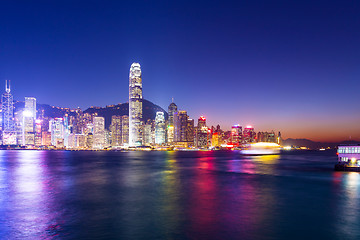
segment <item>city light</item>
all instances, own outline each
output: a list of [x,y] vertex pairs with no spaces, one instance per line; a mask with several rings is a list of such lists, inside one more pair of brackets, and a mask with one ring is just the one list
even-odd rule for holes
[[24,110],[23,112],[23,116],[26,117],[32,117],[32,112],[28,110]]

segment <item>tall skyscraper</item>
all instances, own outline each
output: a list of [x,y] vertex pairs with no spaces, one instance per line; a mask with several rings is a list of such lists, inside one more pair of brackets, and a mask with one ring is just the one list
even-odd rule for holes
[[51,119],[49,122],[49,129],[51,133],[51,145],[52,145],[58,148],[63,148],[64,146],[64,125],[63,118],[54,118],[56,119]]
[[188,116],[186,111],[180,110],[181,111],[177,111],[174,115],[174,141],[177,142],[186,142],[187,140],[187,132]]
[[174,113],[177,112],[177,106],[173,101],[168,107],[168,118],[167,135],[167,141],[168,143],[172,143],[174,140]]
[[208,128],[206,125],[206,119],[204,116],[200,116],[200,117],[198,120],[198,125],[196,131],[196,146],[200,148],[207,148],[208,146]]
[[5,93],[2,94],[2,144],[7,145],[15,145],[17,141],[16,140],[16,132],[14,118],[13,95],[9,92],[11,91],[10,86],[10,79],[9,82],[6,79],[5,89]]
[[22,135],[23,137],[23,142],[22,140],[23,145],[34,145],[35,143],[35,129],[36,109],[36,99],[33,97],[25,97],[25,108],[23,114],[23,125],[22,123],[23,131]]
[[144,130],[144,142],[143,140],[144,145],[151,145],[155,143],[155,120],[149,119],[148,119],[145,125]]
[[96,149],[103,149],[105,145],[105,121],[104,117],[101,117],[97,116],[93,118],[94,129],[93,138],[93,148]]
[[112,116],[110,128],[111,134],[111,146],[114,147],[118,147],[122,145],[122,141],[121,116]]
[[232,125],[231,134],[231,142],[234,146],[238,146],[242,144],[243,140],[242,126],[238,125],[234,125],[233,127]]
[[129,117],[127,115],[123,115],[122,118],[121,126],[122,132],[122,145],[129,145]]
[[177,112],[177,106],[173,101],[168,107],[168,121],[170,126],[173,126],[174,124],[174,113]]
[[165,143],[165,120],[164,113],[162,112],[158,112],[156,113],[155,124],[155,143],[160,145]]
[[139,63],[133,63],[130,68],[129,81],[129,146],[138,146],[142,145],[143,128],[142,115],[142,86],[141,69]]
[[246,126],[248,127],[244,128],[243,135],[243,141],[246,143],[250,143],[255,142],[256,134],[253,127],[251,126]]

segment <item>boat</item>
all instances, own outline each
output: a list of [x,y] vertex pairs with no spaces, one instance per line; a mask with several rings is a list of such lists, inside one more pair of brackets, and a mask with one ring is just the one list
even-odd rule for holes
[[280,145],[276,144],[278,143],[263,142],[259,142],[255,143],[245,144],[244,149],[240,150],[240,154],[247,155],[275,155],[280,153]]
[[338,171],[353,171],[360,172],[360,144],[356,144],[354,145],[339,145],[337,150],[338,160],[337,164],[335,164],[335,170]]

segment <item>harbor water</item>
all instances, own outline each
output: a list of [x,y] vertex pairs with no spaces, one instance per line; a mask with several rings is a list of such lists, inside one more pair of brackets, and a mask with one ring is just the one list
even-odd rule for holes
[[360,239],[360,174],[349,172],[334,172],[334,168],[337,158],[335,151],[292,151],[270,156],[242,156],[236,151],[162,152],[158,151],[146,152],[70,151],[1,150],[0,155],[0,239]]

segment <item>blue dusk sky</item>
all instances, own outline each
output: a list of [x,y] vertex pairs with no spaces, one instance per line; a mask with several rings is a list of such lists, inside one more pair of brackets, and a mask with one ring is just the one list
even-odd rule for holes
[[142,68],[143,86],[143,97],[166,109],[172,97],[180,109],[187,110],[190,117],[196,119],[201,115],[207,117],[208,125],[220,124],[225,131],[234,124],[253,125],[256,131],[274,130],[282,132],[284,138],[309,138],[314,140],[331,141],[360,138],[360,1],[152,1],[12,1],[1,1],[0,14],[0,83],[10,78],[14,100],[23,100],[25,96],[35,96],[38,102],[59,106],[85,109],[90,106],[104,106],[128,101],[128,75],[131,62],[139,62]]

